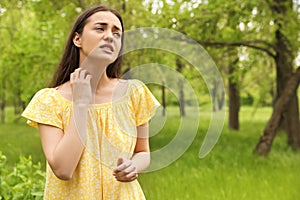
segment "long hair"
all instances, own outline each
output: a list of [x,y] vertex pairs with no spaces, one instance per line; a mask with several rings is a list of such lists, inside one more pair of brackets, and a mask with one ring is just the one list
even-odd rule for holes
[[[85,11],[78,17],[73,26],[72,30],[69,35],[66,44],[64,51],[59,64],[53,77],[52,81],[48,87],[56,87],[70,80],[70,74],[74,72],[75,69],[79,67],[79,48],[74,45],[73,40],[75,33],[82,34],[84,28],[86,24],[89,17],[94,14],[101,11],[108,11],[114,14],[119,20],[121,24],[122,28],[122,32],[124,32],[123,22],[121,15],[117,11],[112,9],[105,6],[96,6]],[[121,69],[122,59],[122,53],[124,38],[124,34],[122,34],[121,39],[121,48],[117,59],[106,68],[106,73],[109,78],[119,78]]]

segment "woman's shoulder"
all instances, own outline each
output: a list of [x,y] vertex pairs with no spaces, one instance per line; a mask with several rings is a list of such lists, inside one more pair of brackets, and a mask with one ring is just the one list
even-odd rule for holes
[[43,88],[39,90],[35,93],[34,98],[44,98],[54,93],[55,88]]
[[41,102],[45,104],[57,104],[61,98],[56,88],[43,88],[36,92],[37,93],[33,96],[32,101],[39,102]]
[[147,94],[150,94],[151,92],[147,86],[143,81],[136,79],[129,79],[128,82],[128,88],[127,92],[129,95],[130,96],[138,97],[139,96]]
[[136,79],[129,79],[127,80],[129,85],[134,88],[137,89],[137,88],[145,86],[145,83],[140,80]]

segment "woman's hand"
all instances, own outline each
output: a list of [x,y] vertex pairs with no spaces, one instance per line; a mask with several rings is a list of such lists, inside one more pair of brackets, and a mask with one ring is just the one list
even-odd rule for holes
[[121,158],[119,158],[117,163],[117,167],[114,169],[113,174],[118,181],[123,182],[130,182],[136,179],[137,179],[138,175],[137,168],[134,164],[132,160],[125,159]]
[[70,81],[72,90],[72,94],[73,102],[76,104],[82,104],[87,105],[91,103],[92,101],[91,79],[93,77],[89,74],[88,74],[87,70],[81,69],[82,68],[77,68],[70,76]]
[[73,111],[74,126],[75,130],[73,130],[73,132],[77,132],[78,135],[81,140],[82,144],[86,144],[87,126],[87,119],[88,105],[93,102],[92,101],[91,79],[91,75],[87,73],[89,72],[88,71],[81,68],[77,68],[70,76],[70,81],[72,92],[72,99],[74,104]]

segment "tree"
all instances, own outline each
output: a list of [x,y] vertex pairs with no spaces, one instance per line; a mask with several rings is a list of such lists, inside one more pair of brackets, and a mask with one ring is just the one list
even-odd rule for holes
[[280,124],[283,119],[283,115],[287,110],[292,97],[297,89],[299,85],[300,81],[300,67],[298,67],[298,68],[290,77],[286,84],[286,88],[283,90],[283,94],[278,98],[275,104],[273,112],[270,119],[269,120],[267,125],[263,131],[263,133],[255,149],[254,153],[265,156],[269,153],[272,143],[276,134],[277,129],[278,129]]
[[[236,0],[228,1],[219,0],[215,1],[192,1],[194,2],[186,1],[172,5],[163,0],[162,16],[165,20],[168,15],[169,21],[173,21],[171,27],[190,36],[206,47],[245,47],[263,52],[267,56],[273,59],[276,69],[276,96],[274,100],[276,106],[277,100],[283,97],[287,82],[293,72],[294,60],[297,52],[299,51],[299,28],[300,24],[299,20],[299,2],[291,0],[271,0],[261,1],[251,0],[244,1]],[[290,100],[280,122],[284,123],[284,129],[287,133],[288,137],[288,143],[295,149],[300,149],[300,132],[299,109],[298,100],[296,91],[295,90]],[[272,141],[268,141],[265,145],[271,145]]]
[[[289,13],[294,13],[293,8],[293,1],[289,0],[277,0],[273,1],[267,1],[274,16],[274,21],[277,26],[277,30],[275,32],[275,39],[274,48],[275,52],[274,59],[276,64],[277,76],[277,93],[274,110],[268,125],[267,126],[256,147],[256,152],[260,155],[266,155],[269,151],[275,136],[275,133],[270,134],[267,130],[272,124],[275,129],[270,132],[275,132],[281,123],[284,123],[284,128],[288,136],[288,143],[295,149],[300,149],[300,131],[299,110],[298,99],[296,91],[299,84],[299,79],[297,85],[297,76],[299,69],[295,74],[295,83],[288,81],[294,79],[290,76],[293,72],[293,61],[295,57],[295,49],[292,38],[288,35],[287,17],[292,15]],[[276,116],[277,120],[273,120]]]
[[[188,33],[197,26],[201,30],[212,33],[211,35],[207,34],[199,35],[194,36],[197,41],[205,46],[224,47],[238,47],[243,46],[259,50],[274,59],[277,74],[276,81],[277,95],[275,102],[283,95],[286,89],[287,81],[290,77],[293,71],[293,61],[295,54],[299,48],[298,36],[299,32],[299,14],[293,10],[293,0],[269,0],[265,2],[259,2],[260,6],[253,1],[232,1],[227,3],[219,1],[206,3],[208,5],[200,5],[198,10],[202,12],[206,12],[209,19],[199,19],[199,23],[195,23],[189,27],[185,27],[184,31]],[[300,149],[300,141],[299,108],[297,95],[294,91],[285,113],[282,114],[285,129],[288,136],[288,143],[295,149]],[[228,26],[228,21],[235,20],[236,27],[240,29],[235,30]],[[241,23],[249,25],[249,30],[242,32]],[[214,15],[214,21],[208,15],[213,13]],[[268,141],[265,145],[271,145],[272,141]],[[213,12],[210,8],[217,8]],[[201,18],[199,14],[197,18]]]

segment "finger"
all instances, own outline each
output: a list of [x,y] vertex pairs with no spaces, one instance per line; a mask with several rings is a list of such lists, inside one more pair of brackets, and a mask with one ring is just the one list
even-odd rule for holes
[[139,175],[135,172],[132,172],[126,175],[127,180],[128,179],[133,180],[137,178],[138,176]]
[[128,173],[122,172],[116,173],[116,177],[118,177],[120,179],[129,179],[136,176],[137,172],[136,174],[136,171],[132,171]]
[[124,161],[125,160],[121,157],[119,158],[118,159],[117,164],[118,166],[122,164]]
[[135,171],[136,169],[136,167],[132,165],[130,165],[130,166],[123,170],[126,174],[128,174]]
[[[89,80],[90,80],[92,75],[86,70],[84,70],[85,72],[84,78]],[[88,78],[88,77],[89,76],[91,77],[89,79]]]
[[137,180],[138,175],[137,174],[129,178],[125,177],[115,177],[117,181],[124,182],[130,182],[135,180],[136,178]]
[[120,165],[124,162],[124,159],[121,157],[119,157],[117,161],[117,167],[114,169],[114,173],[116,173],[120,171],[119,169]]
[[81,70],[83,69],[79,70],[78,71],[78,78],[80,79],[84,79],[86,71],[87,70]]
[[88,82],[89,81],[92,79],[92,75],[88,74],[87,74],[86,78]]
[[137,172],[135,167],[131,167],[127,169],[126,168],[126,172],[124,171],[119,172],[115,173],[114,172],[114,176],[119,178],[122,179],[126,179],[130,178],[129,179],[137,176]]
[[72,74],[73,74],[73,80],[75,80],[79,78],[80,70],[82,69],[78,68],[76,69],[75,70]]
[[118,171],[122,171],[131,165],[131,163],[127,162],[125,162],[123,163],[116,168],[115,170]]
[[124,182],[128,182],[128,178],[127,180],[126,177],[121,177],[117,176],[114,178],[118,181]]
[[119,171],[115,173],[115,176],[120,177],[124,177],[128,174],[123,171]]

